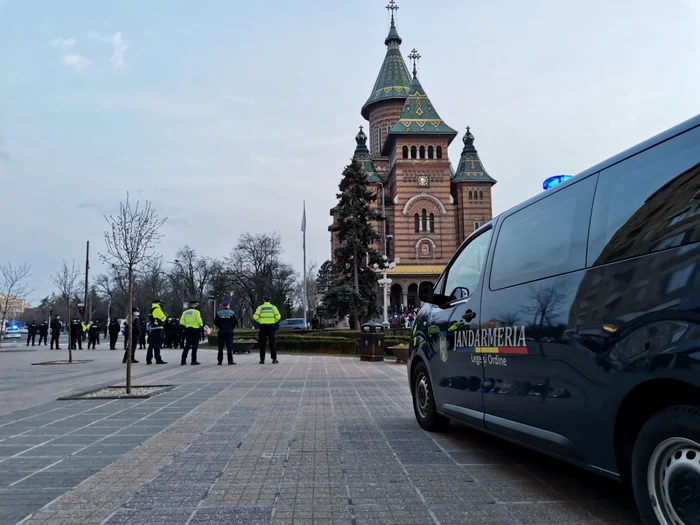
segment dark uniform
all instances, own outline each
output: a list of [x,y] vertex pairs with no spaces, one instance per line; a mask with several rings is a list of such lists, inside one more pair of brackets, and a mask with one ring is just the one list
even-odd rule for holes
[[125,321],[123,324],[122,330],[124,337],[124,348],[126,351],[127,347],[129,338],[129,327],[127,322]]
[[38,330],[38,326],[36,322],[37,321],[32,321],[32,322],[28,327],[27,347],[28,346],[31,340],[32,346],[35,346],[36,335]]
[[70,348],[75,350],[77,348],[82,350],[82,337],[83,333],[82,330],[83,324],[79,318],[76,318],[71,321],[70,328]]
[[140,330],[138,339],[139,349],[145,349],[146,347],[146,338],[147,332],[146,328],[146,323],[144,323],[140,322]]
[[[132,308],[132,317],[131,324],[133,331],[130,338],[131,344],[131,362],[134,363],[139,363],[135,358],[135,353],[139,340],[142,328],[141,323],[139,316],[139,312],[138,308]],[[129,350],[130,349],[126,348],[124,354],[123,363],[126,363],[129,356]],[[128,324],[127,326],[127,332],[128,330]]]
[[222,309],[217,312],[215,317],[214,324],[218,329],[218,365],[222,365],[223,359],[223,349],[225,344],[227,348],[227,357],[229,365],[234,365],[233,354],[233,340],[234,330],[237,326],[237,317],[235,312],[229,308],[230,304],[230,300],[225,300],[221,302]]
[[99,342],[99,324],[97,320],[90,322],[88,329],[88,349],[92,348],[95,349],[95,345]]
[[62,325],[60,321],[60,317],[57,315],[51,323],[51,334],[50,349],[54,349],[54,343],[57,350],[60,349],[59,344],[59,340],[60,334],[62,330]]
[[271,298],[268,296],[263,296],[263,304],[259,306],[254,314],[253,318],[260,326],[259,334],[260,356],[260,364],[264,364],[266,343],[268,340],[270,345],[270,353],[273,363],[278,363],[277,358],[275,337],[276,325],[280,322],[281,316],[277,308],[270,303]]
[[197,360],[197,353],[199,342],[201,329],[203,325],[201,315],[198,309],[198,301],[190,301],[188,309],[184,311],[180,319],[180,324],[185,330],[185,335],[186,339],[181,358],[181,365],[185,365],[189,350],[192,348],[192,352],[191,365],[197,365],[201,364]]
[[110,340],[110,350],[115,350],[118,337],[120,331],[120,327],[117,319],[112,319],[109,324],[108,329]]
[[40,338],[39,339],[39,346],[41,346],[43,340],[44,346],[48,345],[48,338],[49,326],[47,322],[46,321],[42,321],[38,328]]

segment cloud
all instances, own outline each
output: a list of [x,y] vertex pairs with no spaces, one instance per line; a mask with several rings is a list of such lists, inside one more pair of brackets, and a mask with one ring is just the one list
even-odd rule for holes
[[112,54],[110,58],[110,63],[115,70],[123,68],[125,64],[125,54],[128,47],[127,43],[123,38],[121,32],[117,32],[112,35],[102,35],[94,31],[90,31],[89,37],[110,44],[112,48]]
[[52,46],[60,49],[63,51],[67,51],[70,49],[74,48],[76,44],[76,40],[73,38],[64,39],[60,38],[55,38],[52,42]]
[[70,68],[77,72],[81,72],[87,68],[91,65],[91,61],[85,57],[81,55],[76,53],[77,54],[65,54],[61,57],[61,61],[65,66]]

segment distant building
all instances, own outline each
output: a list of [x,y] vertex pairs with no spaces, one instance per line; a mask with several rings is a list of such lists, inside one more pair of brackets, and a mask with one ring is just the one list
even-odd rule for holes
[[7,308],[4,317],[7,319],[11,319],[25,312],[26,306],[26,301],[13,296],[9,296],[9,302],[7,299],[8,295],[0,294],[0,317],[1,317],[7,301]]
[[[455,171],[449,158],[448,147],[459,133],[443,122],[417,77],[416,62],[420,57],[414,49],[408,57],[414,61],[413,73],[409,72],[400,50],[401,40],[394,20],[395,2],[391,0],[388,7],[392,12],[390,30],[385,42],[387,52],[371,94],[361,110],[362,116],[369,121],[369,138],[361,128],[356,137],[355,159],[360,162],[377,196],[376,206],[381,216],[383,195],[386,214],[386,232],[381,221],[374,225],[382,239],[376,249],[396,262],[396,269],[392,274],[391,305],[418,305],[417,288],[421,280],[436,280],[460,244],[474,231],[492,218],[491,188],[496,182],[485,170],[474,145],[475,138],[468,127],[463,139],[464,146]],[[334,224],[330,226],[332,254],[338,245],[336,231],[337,208],[330,209]]]

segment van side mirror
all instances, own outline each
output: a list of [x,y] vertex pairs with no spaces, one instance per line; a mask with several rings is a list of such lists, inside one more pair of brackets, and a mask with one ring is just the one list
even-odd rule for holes
[[434,288],[434,284],[429,281],[420,281],[418,289],[418,294],[420,301],[426,303],[431,304],[435,304]]

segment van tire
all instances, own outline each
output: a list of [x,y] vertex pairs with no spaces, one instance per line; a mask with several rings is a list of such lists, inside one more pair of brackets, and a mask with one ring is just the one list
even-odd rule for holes
[[632,456],[632,484],[638,509],[644,523],[651,525],[666,522],[677,522],[675,518],[670,518],[675,512],[683,523],[697,523],[700,519],[700,406],[683,405],[668,408],[657,413],[644,424],[635,441]]
[[441,431],[445,430],[449,427],[450,421],[448,418],[437,413],[433,392],[432,383],[425,364],[421,362],[417,365],[413,375],[412,388],[412,393],[414,412],[419,425],[425,430],[430,431]]

